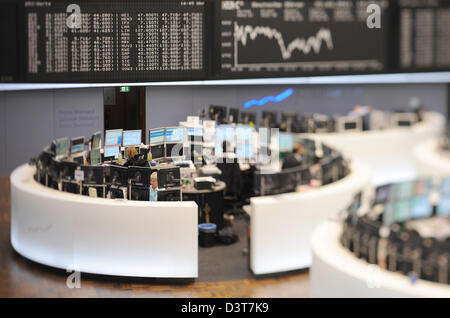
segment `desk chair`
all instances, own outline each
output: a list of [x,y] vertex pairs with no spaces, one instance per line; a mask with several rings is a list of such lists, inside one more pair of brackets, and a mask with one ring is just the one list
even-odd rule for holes
[[221,171],[220,180],[226,183],[226,189],[224,195],[225,213],[238,216],[239,215],[244,216],[245,214],[242,208],[244,204],[243,199],[241,194],[243,182],[239,164],[236,162],[233,163],[218,163],[217,166]]

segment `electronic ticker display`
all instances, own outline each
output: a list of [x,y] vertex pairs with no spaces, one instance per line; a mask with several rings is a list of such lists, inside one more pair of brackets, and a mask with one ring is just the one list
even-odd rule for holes
[[380,8],[379,29],[368,11],[368,1],[341,1],[247,1],[221,0],[219,10],[219,27],[220,74],[226,77],[252,76],[300,75],[332,73],[358,73],[385,72],[387,67],[387,49],[389,30],[389,1],[369,1]]
[[20,19],[24,28],[25,79],[29,82],[43,81],[48,82],[109,82],[159,81],[181,79],[204,78],[206,74],[205,51],[205,1],[191,1],[157,0],[152,1],[138,0],[121,1],[115,0],[83,0],[75,2],[67,1],[47,0],[43,1],[23,1]]

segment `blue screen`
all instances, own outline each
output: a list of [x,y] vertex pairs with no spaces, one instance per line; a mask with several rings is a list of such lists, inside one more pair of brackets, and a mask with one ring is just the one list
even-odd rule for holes
[[238,141],[252,141],[253,129],[252,127],[236,127],[236,136]]
[[216,139],[218,140],[222,140],[233,141],[234,139],[234,129],[233,127],[225,126],[220,126],[216,128]]
[[67,138],[62,138],[64,139],[57,140],[56,147],[56,154],[57,156],[62,155],[67,155],[69,151],[69,139]]
[[294,141],[293,135],[291,134],[280,133],[279,136],[279,149],[281,150],[288,151],[292,151],[293,147]]
[[410,205],[411,209],[411,216],[414,218],[426,218],[431,216],[433,212],[433,207],[430,202],[429,197],[425,195],[426,196],[420,196],[412,198],[411,201]]
[[184,140],[184,128],[167,128],[166,131],[166,142],[179,142]]
[[247,143],[238,143],[236,148],[236,152],[237,158],[242,159],[251,159],[253,156],[253,152],[252,145]]
[[128,146],[139,145],[141,144],[142,132],[143,131],[137,130],[135,131],[124,131],[123,134],[123,146]]
[[450,178],[448,177],[444,178],[442,178],[441,183],[441,193],[446,194],[450,194]]
[[383,214],[383,222],[385,225],[389,225],[395,223],[395,220],[394,207],[392,203],[387,203],[389,204],[385,204]]
[[150,131],[150,144],[153,145],[151,144],[163,143],[164,141],[165,128],[161,129],[153,130]]
[[450,195],[442,195],[440,199],[439,203],[437,207],[437,215],[442,216],[449,216],[450,214]]
[[197,136],[202,137],[203,135],[203,128],[188,128],[187,131],[188,135],[191,136]]
[[409,200],[403,200],[395,203],[394,206],[395,222],[403,222],[409,220],[411,215],[410,206]]
[[71,148],[71,153],[76,153],[84,151],[84,143],[82,143],[80,144],[72,145]]
[[122,130],[109,130],[111,131],[106,131],[105,136],[105,146],[116,145],[121,145],[122,143]]
[[120,150],[119,146],[105,146],[104,151],[104,157],[114,157],[116,159],[118,158],[120,151]]

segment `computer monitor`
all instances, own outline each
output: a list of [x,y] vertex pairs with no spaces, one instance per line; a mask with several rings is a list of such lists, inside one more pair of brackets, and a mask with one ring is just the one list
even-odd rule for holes
[[223,123],[225,121],[227,113],[227,109],[225,106],[211,105],[209,107],[209,115],[210,119],[214,120],[219,123]]
[[128,178],[131,182],[133,185],[144,186],[148,186],[150,183],[150,176],[152,171],[151,168],[147,167],[130,166],[129,168],[128,166]]
[[64,161],[59,162],[58,167],[59,165],[59,173],[61,178],[64,179],[69,179],[73,180],[74,178],[75,171],[78,167],[80,165],[75,162],[73,162],[62,160]]
[[128,184],[128,168],[126,167],[121,166],[117,165],[110,165],[106,167],[105,168],[105,183],[117,186],[126,187]]
[[247,143],[238,143],[236,147],[236,153],[237,159],[241,161],[244,160],[244,161],[248,160],[252,160],[254,157],[253,148],[251,144]]
[[235,108],[230,108],[228,114],[228,123],[233,123],[237,124],[239,121],[239,113],[240,113],[239,109]]
[[152,145],[157,145],[161,144],[165,142],[165,128],[157,128],[155,129],[151,129],[149,132],[149,144]]
[[184,141],[185,133],[185,128],[181,127],[168,127],[164,130],[166,131],[166,135],[165,139],[166,143],[175,143],[182,142]]
[[411,219],[411,213],[410,200],[399,200],[401,201],[396,201],[394,204],[395,223],[402,223]]
[[84,151],[84,146],[85,138],[83,137],[76,137],[78,138],[73,138],[71,141],[71,154],[74,154],[79,153]]
[[129,199],[136,201],[149,201],[149,188],[147,187],[141,187],[134,186],[131,190],[131,198]]
[[70,146],[70,140],[67,138],[60,138],[55,141],[56,150],[55,153],[57,157],[69,156]]
[[118,159],[120,152],[120,146],[118,145],[115,145],[111,146],[105,146],[104,149],[104,157],[105,161],[116,159]]
[[247,111],[245,112],[241,112],[240,117],[240,122],[247,125],[256,126],[256,112],[253,112]]
[[158,170],[158,187],[160,188],[164,188],[175,187],[180,186],[181,181],[180,176],[180,168],[178,167],[172,167],[168,168],[162,168]]
[[442,177],[441,179],[440,188],[440,192],[443,194],[450,194],[450,177]]
[[254,128],[250,126],[237,126],[235,129],[236,138],[237,142],[242,141],[248,142],[252,142],[254,130]]
[[171,190],[158,190],[157,195],[157,200],[160,201],[181,201],[181,191],[178,189],[175,189]]
[[216,129],[216,141],[227,141],[234,142],[235,132],[234,127],[230,126],[226,126],[222,125],[223,126],[218,126]]
[[274,128],[278,126],[278,112],[264,111],[262,113],[262,126],[268,128]]
[[158,145],[150,146],[150,150],[152,157],[152,159],[160,159],[165,157],[165,148],[164,144],[160,144]]
[[84,173],[84,179],[83,183],[85,184],[96,185],[103,185],[104,183],[104,167],[102,166],[81,166],[81,169]]
[[431,204],[430,199],[428,195],[424,195],[420,196],[417,196],[412,198],[410,202],[411,212],[411,214],[412,218],[419,219],[431,217],[433,213],[433,205]]
[[94,149],[101,148],[101,140],[102,134],[99,130],[99,132],[94,133],[91,140],[91,149]]
[[184,156],[184,150],[183,143],[169,143],[167,144],[166,145],[166,158],[183,158]]
[[292,134],[286,133],[279,133],[279,148],[280,152],[292,152],[294,144],[294,137]]
[[91,150],[90,155],[90,164],[93,165],[98,165],[102,163],[101,156],[101,152],[100,148],[96,148],[96,149]]
[[105,146],[118,145],[122,146],[122,138],[123,130],[121,129],[117,129],[115,130],[107,130],[105,133]]
[[191,128],[187,128],[187,134],[188,136],[203,137],[204,132],[203,129],[204,128],[198,127],[200,128],[195,128],[189,127]]
[[351,131],[362,131],[363,126],[362,125],[362,119],[361,117],[351,116],[341,116],[336,118],[336,129],[338,132]]
[[438,204],[436,214],[439,216],[450,216],[450,194],[444,194],[446,195],[441,195],[440,200]]
[[127,131],[123,131],[123,146],[126,147],[138,146],[141,144],[142,140],[142,131],[140,130],[129,130]]
[[383,204],[385,203],[389,200],[390,196],[390,192],[391,186],[390,184],[386,184],[388,185],[383,185],[376,188],[375,192],[374,205],[377,204]]

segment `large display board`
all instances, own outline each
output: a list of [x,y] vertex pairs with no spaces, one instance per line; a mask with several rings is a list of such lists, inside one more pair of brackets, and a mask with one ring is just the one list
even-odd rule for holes
[[[25,81],[57,81],[72,82],[81,81],[94,82],[125,81],[123,82],[201,78],[206,77],[205,49],[205,1],[156,0],[152,1],[138,0],[121,1],[117,0],[99,0],[65,1],[47,0],[45,1],[23,1],[19,18],[20,24],[24,26]],[[69,5],[76,3],[78,7]]]
[[399,65],[402,70],[435,70],[450,69],[450,1],[446,0],[403,0],[399,2],[399,49]]
[[220,74],[227,77],[265,75],[271,76],[288,72],[298,74],[381,72],[387,69],[387,38],[389,34],[388,1],[370,1],[380,8],[380,28],[372,27],[370,13],[366,10],[369,4],[365,1],[289,1],[285,0],[271,1],[247,1],[221,0],[219,10]]

